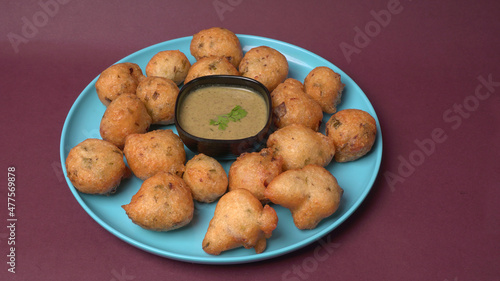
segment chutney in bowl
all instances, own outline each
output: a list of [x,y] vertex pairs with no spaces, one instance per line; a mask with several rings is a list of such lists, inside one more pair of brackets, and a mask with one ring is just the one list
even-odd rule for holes
[[270,94],[266,87],[254,79],[239,76],[223,75],[211,75],[197,78],[189,82],[182,87],[177,98],[175,109],[175,125],[179,135],[184,143],[192,152],[204,154],[221,159],[233,159],[245,152],[252,152],[260,150],[265,144],[272,130],[272,115]]

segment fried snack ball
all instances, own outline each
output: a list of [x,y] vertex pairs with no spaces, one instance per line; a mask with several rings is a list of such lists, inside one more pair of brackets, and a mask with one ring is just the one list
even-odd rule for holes
[[135,94],[138,83],[144,78],[141,68],[137,64],[126,62],[116,64],[109,67],[101,73],[95,84],[96,91],[99,98],[102,103],[107,107],[114,99],[123,94]]
[[132,198],[130,203],[122,206],[129,218],[136,224],[145,229],[156,231],[168,231],[182,227],[190,223],[193,217],[194,211],[194,204],[191,192],[184,180],[177,175],[166,172],[161,172],[146,180],[142,184],[138,192]]
[[190,45],[190,51],[197,61],[203,58],[213,56],[226,58],[236,69],[238,66],[243,56],[243,54],[239,39],[233,32],[227,29],[219,27],[213,27],[208,29],[202,30],[195,34],[192,39]]
[[193,64],[189,70],[184,82],[186,85],[190,81],[196,78],[204,76],[213,75],[239,75],[238,71],[226,58],[222,57],[217,57],[211,56],[213,57],[206,57],[202,58]]
[[281,83],[285,80],[288,75],[289,67],[286,57],[278,51],[268,46],[259,46],[251,49],[245,54],[239,65],[239,71],[242,76],[254,79],[262,83],[271,92]]
[[222,165],[215,159],[202,153],[196,155],[187,162],[185,166],[185,171],[183,175],[183,178],[192,192],[194,199],[200,202],[210,203],[221,197],[226,192],[228,185],[228,177]]
[[337,112],[337,106],[341,101],[342,92],[345,85],[341,81],[341,76],[328,67],[322,66],[313,69],[305,78],[304,83],[305,92],[320,104],[322,110],[326,113],[331,114]]
[[185,169],[184,164],[186,160],[186,155],[183,144],[179,136],[169,129],[159,129],[143,134],[134,134],[127,137],[123,151],[127,160],[128,164],[134,175],[143,180],[152,176],[159,172],[164,171],[181,176]]
[[329,164],[333,158],[335,153],[335,146],[333,140],[322,134],[300,124],[291,124],[272,133],[267,140],[267,147],[272,148],[278,156],[283,157],[283,170],[298,169],[310,164],[316,164],[321,166],[325,166]]
[[166,51],[161,51],[156,54],[151,58],[146,67],[146,76],[154,76],[163,77],[171,80],[178,85],[182,83],[187,75],[188,71],[191,66],[191,64],[185,54],[178,50],[164,50]]
[[260,152],[244,153],[237,158],[231,165],[229,171],[229,191],[242,188],[250,191],[258,199],[264,203],[268,202],[267,198],[264,195],[264,191],[273,178],[282,172],[283,166],[283,159],[281,156],[275,155],[273,150],[269,148],[263,148]]
[[147,109],[143,102],[134,94],[123,94],[111,102],[109,106],[106,109],[100,123],[100,134],[103,139],[112,143],[121,149],[123,148],[127,136],[131,134],[144,133],[148,130],[152,122],[152,118],[148,113]]
[[340,162],[344,162],[353,161],[362,157],[370,151],[375,141],[377,128],[375,119],[368,113],[362,110],[356,109],[344,109],[332,115],[326,125],[326,134],[335,144],[336,150],[335,157],[335,161]]
[[171,80],[163,77],[152,76],[144,79],[140,82],[137,88],[136,94],[145,105],[148,112],[152,118],[152,123],[164,125],[172,124],[174,121],[175,109],[175,105],[179,90],[178,86]]
[[323,167],[318,165],[308,165],[303,168],[291,170],[284,172],[275,178],[269,185],[264,194],[274,203],[282,206],[290,210],[296,227],[300,229],[314,229],[322,219],[329,217],[338,209],[343,192],[336,179],[330,172]]
[[287,85],[291,86],[292,87],[296,87],[302,91],[305,91],[303,83],[296,79],[292,78],[288,78],[282,83],[288,83]]
[[254,248],[257,254],[263,252],[266,247],[266,239],[270,238],[279,221],[275,210],[268,205],[262,206],[261,202],[249,191],[245,189],[237,189],[227,193],[220,198],[216,206],[214,215],[210,222],[205,236],[202,243],[202,248],[207,254],[218,255],[223,251],[243,246],[247,249]]
[[67,175],[71,182],[78,191],[89,194],[107,194],[113,192],[120,183],[122,179],[127,177],[131,174],[124,162],[122,151],[114,145],[106,141],[99,139],[86,139],[71,149],[66,159],[66,164]]
[[301,124],[306,126],[315,131],[319,130],[323,117],[323,112],[319,104],[304,92],[303,86],[301,82],[293,78],[289,78],[277,86],[275,90],[271,92],[273,116],[274,123],[278,129],[291,124]]

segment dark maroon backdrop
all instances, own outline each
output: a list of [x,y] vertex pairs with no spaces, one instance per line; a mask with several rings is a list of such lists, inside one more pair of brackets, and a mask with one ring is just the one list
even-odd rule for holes
[[[200,1],[86,1],[41,0],[37,1],[4,1],[0,6],[1,119],[1,167],[3,176],[0,201],[0,280],[223,280],[236,277],[240,280],[500,280],[500,177],[499,150],[500,98],[500,5],[498,1],[413,1],[409,0],[343,1],[280,1],[218,0]],[[379,176],[365,202],[346,222],[319,241],[290,254],[262,262],[241,265],[217,266],[190,264],[152,255],[125,243],[101,227],[81,208],[67,187],[60,168],[59,143],[63,123],[72,104],[87,84],[108,66],[127,55],[153,44],[190,35],[211,26],[222,26],[240,34],[249,34],[278,39],[307,49],[330,61],[351,76],[369,97],[380,119],[384,140],[383,160]],[[8,185],[7,170],[9,166],[16,166],[16,274],[9,273]]]

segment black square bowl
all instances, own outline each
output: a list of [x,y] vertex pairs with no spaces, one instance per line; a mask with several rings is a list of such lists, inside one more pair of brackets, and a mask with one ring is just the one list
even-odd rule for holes
[[[273,130],[272,113],[272,103],[270,94],[267,88],[259,82],[253,79],[241,76],[221,75],[212,75],[210,76],[203,76],[192,80],[186,84],[181,88],[176,101],[175,110],[175,126],[180,137],[184,144],[192,151],[197,154],[200,153],[222,160],[229,160],[234,159],[243,153],[258,151],[265,146],[267,139]],[[181,106],[184,100],[189,94],[202,87],[210,87],[212,86],[218,86],[237,87],[252,90],[263,97],[266,103],[267,109],[267,121],[264,127],[255,135],[240,139],[230,139],[226,140],[220,139],[211,139],[195,136],[184,130],[178,121],[181,113]]]

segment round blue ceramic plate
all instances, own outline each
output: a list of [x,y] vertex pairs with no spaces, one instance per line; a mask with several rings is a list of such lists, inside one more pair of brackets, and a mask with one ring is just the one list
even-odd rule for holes
[[[78,192],[66,176],[69,188],[82,208],[100,225],[119,238],[145,251],[169,258],[188,262],[212,264],[228,264],[252,262],[276,257],[298,249],[319,239],[330,232],[342,223],[358,208],[369,192],[378,174],[382,155],[382,140],[379,122],[375,111],[366,95],[350,77],[330,62],[306,50],[287,43],[271,39],[246,35],[238,35],[244,52],[254,47],[264,45],[274,48],[285,55],[289,63],[289,77],[302,81],[311,70],[318,66],[327,66],[340,74],[345,85],[342,101],[339,109],[355,108],[367,111],[376,119],[378,127],[377,138],[371,152],[359,160],[346,163],[333,162],[326,167],[337,179],[344,192],[339,209],[331,216],[325,219],[314,230],[300,230],[295,227],[290,212],[280,206],[273,205],[279,217],[279,224],[268,241],[267,250],[257,255],[253,249],[239,248],[224,252],[218,256],[207,255],[202,249],[202,241],[214,212],[216,203],[207,204],[195,203],[195,214],[191,223],[180,229],[167,232],[157,232],[146,230],[132,223],[121,206],[130,202],[131,198],[139,189],[142,181],[135,177],[122,182],[117,192],[110,196],[87,195]],[[70,149],[87,138],[100,138],[99,129],[100,121],[106,107],[99,101],[95,89],[96,77],[83,91],[76,100],[69,112],[62,131],[60,147],[60,156],[63,164]],[[118,62],[135,62],[145,71],[145,67],[153,55],[162,50],[181,50],[193,64],[195,60],[190,54],[189,48],[192,37],[185,37],[153,45],[128,56]],[[222,165],[228,171],[231,161],[222,161]],[[160,127],[176,131],[174,125]],[[188,159],[194,154],[186,148]],[[323,124],[329,119],[330,115],[324,115]],[[65,176],[66,169],[62,164]]]

